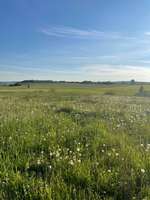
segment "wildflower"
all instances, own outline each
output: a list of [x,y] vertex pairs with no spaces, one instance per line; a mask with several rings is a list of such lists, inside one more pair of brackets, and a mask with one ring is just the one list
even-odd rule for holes
[[119,155],[119,153],[114,154],[116,155],[117,158]]
[[66,156],[65,155],[65,159],[68,159],[70,157]]
[[49,155],[52,156],[53,154],[54,153],[50,152]]
[[117,128],[120,128],[121,125],[119,124],[118,123]]
[[145,169],[141,169],[141,172],[144,173],[145,173]]
[[90,145],[88,144],[84,145],[87,147]]
[[51,169],[52,167],[53,166],[49,165],[48,168]]
[[80,148],[77,148],[78,153],[80,150]]
[[108,172],[111,173],[111,171],[112,170],[108,169]]
[[79,154],[80,158],[82,155],[80,152]]
[[41,151],[41,154],[44,154],[44,151]]
[[39,158],[37,161],[38,166],[39,165],[41,164],[41,160]]
[[150,148],[150,144],[147,144],[147,150],[149,150]]
[[70,160],[69,164],[70,162],[70,165],[74,165],[74,164],[73,160]]
[[76,160],[76,156],[74,154],[73,159],[74,160]]
[[105,152],[102,148],[101,152],[104,153]]
[[60,155],[60,154],[57,150],[56,155],[57,159]]

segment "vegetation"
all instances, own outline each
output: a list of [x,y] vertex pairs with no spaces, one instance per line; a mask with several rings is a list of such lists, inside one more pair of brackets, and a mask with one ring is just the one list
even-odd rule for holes
[[[5,200],[24,200],[28,199],[43,200],[115,200],[150,199],[150,97],[139,97],[135,96],[139,90],[139,85],[134,84],[128,85],[89,86],[49,84],[41,85],[40,83],[30,84],[30,88],[24,85],[18,87],[0,86],[0,106],[1,110],[0,117],[0,199]],[[145,91],[150,91],[150,85],[143,85]]]

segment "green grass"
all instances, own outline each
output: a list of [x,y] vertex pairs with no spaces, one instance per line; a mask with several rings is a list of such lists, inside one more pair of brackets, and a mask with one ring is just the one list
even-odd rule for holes
[[[139,91],[140,85],[136,84],[137,85],[124,84],[104,85],[91,85],[71,84],[39,84],[33,83],[35,84],[31,84],[31,88],[29,90],[26,84],[18,87],[0,86],[0,94],[11,94],[11,95],[18,92],[21,94],[36,92],[47,92],[51,93],[56,92],[62,94],[67,94],[65,93],[72,95],[79,95],[77,94],[86,95],[103,94],[111,92],[112,93],[115,95],[128,96],[132,96],[136,94]],[[150,91],[150,84],[144,84],[144,90],[146,91]]]
[[[32,85],[29,89],[24,86],[18,87],[0,87],[0,106],[1,110],[0,115],[0,199],[5,200],[21,200],[25,199],[46,200],[95,200],[150,199],[150,98],[146,97],[138,97],[134,96],[137,92],[140,86],[119,85],[108,87],[71,85],[73,86],[53,84],[54,85]],[[144,85],[145,90],[150,91],[150,85]],[[110,92],[114,95],[103,95]]]

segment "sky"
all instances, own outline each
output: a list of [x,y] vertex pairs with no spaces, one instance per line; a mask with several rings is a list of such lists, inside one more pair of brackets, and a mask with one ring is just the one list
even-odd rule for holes
[[79,81],[87,80],[98,81],[117,81],[134,79],[138,81],[150,81],[150,0],[58,0],[0,0],[0,81],[17,81],[31,79]]

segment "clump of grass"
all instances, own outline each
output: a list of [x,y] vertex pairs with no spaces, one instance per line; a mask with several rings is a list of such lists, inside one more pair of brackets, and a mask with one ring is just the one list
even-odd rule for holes
[[115,92],[111,91],[108,91],[103,94],[105,95],[115,95]]
[[59,109],[56,111],[59,113],[64,113],[71,114],[74,110],[70,107],[63,107]]

